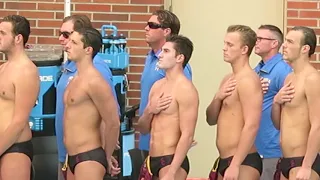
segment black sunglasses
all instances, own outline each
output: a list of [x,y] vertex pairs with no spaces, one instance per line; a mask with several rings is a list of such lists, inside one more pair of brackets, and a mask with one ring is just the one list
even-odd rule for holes
[[72,32],[62,31],[63,32],[59,31],[59,36],[63,35],[64,38],[68,39]]
[[154,22],[147,22],[147,24],[151,30],[152,29],[165,28],[160,24],[158,24]]

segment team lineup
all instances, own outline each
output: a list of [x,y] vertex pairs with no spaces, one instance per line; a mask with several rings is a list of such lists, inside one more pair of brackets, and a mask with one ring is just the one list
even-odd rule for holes
[[[212,99],[205,112],[199,112],[199,92],[193,83],[190,63],[195,46],[191,39],[180,34],[180,19],[173,13],[166,10],[156,10],[150,17],[145,27],[145,40],[150,47],[141,77],[141,95],[137,122],[135,129],[140,132],[139,149],[148,153],[147,157],[139,164],[139,180],[186,180],[193,164],[188,158],[188,151],[201,140],[194,138],[199,114],[205,113],[208,126],[216,126],[217,132],[215,139],[219,157],[212,159],[212,170],[207,172],[209,180],[320,180],[320,113],[317,109],[320,105],[320,75],[310,62],[317,46],[317,38],[314,30],[304,26],[293,27],[285,34],[275,25],[261,25],[256,31],[245,25],[230,25],[224,33],[222,50],[223,60],[231,66],[232,71],[221,79],[218,90],[208,98]],[[102,180],[107,173],[114,177],[121,172],[118,161],[113,156],[114,151],[119,149],[120,112],[116,94],[112,82],[112,74],[110,69],[97,54],[103,46],[101,33],[93,27],[89,18],[84,15],[72,15],[64,18],[59,31],[59,42],[68,56],[62,67],[62,74],[57,85],[56,100],[56,115],[55,124],[58,152],[58,180]],[[39,94],[40,84],[38,69],[24,50],[30,34],[30,23],[25,17],[18,15],[10,15],[3,18],[0,24],[0,51],[6,55],[7,61],[0,66],[0,132],[6,135],[0,142],[0,180],[29,180],[32,175],[31,168],[34,152],[31,140],[32,134],[29,125],[29,116]],[[250,67],[250,56],[254,53],[262,60],[254,67]]]

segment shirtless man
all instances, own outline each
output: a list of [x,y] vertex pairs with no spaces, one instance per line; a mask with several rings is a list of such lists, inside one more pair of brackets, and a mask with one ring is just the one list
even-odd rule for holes
[[254,145],[255,138],[258,130],[261,116],[263,97],[261,85],[258,75],[251,69],[249,62],[249,58],[256,41],[256,33],[250,28],[243,25],[233,25],[228,27],[224,42],[224,60],[231,65],[233,72],[225,76],[220,85],[219,91],[215,95],[211,103],[208,107],[206,112],[208,125],[217,125],[217,146],[220,156],[218,169],[219,175],[218,179],[229,180],[258,180],[262,172],[262,161]]
[[178,35],[172,35],[165,43],[159,56],[159,60],[157,65],[160,69],[164,69],[166,72],[165,78],[157,81],[152,87],[149,96],[148,104],[143,114],[140,118],[137,126],[139,131],[145,134],[151,132],[150,149],[149,156],[147,160],[151,172],[149,172],[153,177],[153,179],[168,180],[185,180],[189,171],[189,162],[187,157],[187,153],[192,143],[196,125],[198,113],[199,99],[197,90],[192,83],[183,73],[183,69],[190,59],[193,51],[193,43],[186,37]]
[[295,27],[287,33],[283,47],[283,58],[293,67],[293,72],[287,76],[283,87],[275,97],[272,109],[272,119],[276,128],[280,129],[281,146],[283,154],[280,164],[282,175],[281,179],[314,180],[319,179],[320,171],[320,157],[318,153],[320,149],[320,113],[319,109],[320,105],[320,76],[317,70],[309,62],[312,55],[314,54],[317,43],[315,32],[311,29],[306,27]]
[[[119,173],[119,169],[112,166],[111,156],[116,146],[119,135],[120,123],[116,101],[113,96],[111,88],[103,78],[101,74],[93,67],[93,57],[97,54],[101,47],[102,43],[102,38],[99,32],[93,28],[82,28],[74,31],[70,36],[70,40],[65,47],[68,54],[68,58],[76,63],[78,72],[70,82],[66,89],[64,96],[65,109],[64,118],[64,141],[68,155],[68,165],[76,180],[102,180],[108,168],[110,174],[115,174]],[[101,119],[105,122],[108,135],[105,139],[105,147],[102,147],[103,142],[101,141],[100,130]]]
[[29,118],[31,111],[34,106],[38,96],[40,83],[38,69],[28,57],[24,49],[29,37],[30,31],[30,25],[28,20],[21,16],[15,15],[11,15],[3,18],[2,22],[0,24],[0,51],[6,54],[8,61],[0,66],[0,132],[2,135],[0,142],[0,170],[1,180],[29,180],[30,176],[31,164],[33,156],[33,146],[31,141],[32,135],[29,125]]

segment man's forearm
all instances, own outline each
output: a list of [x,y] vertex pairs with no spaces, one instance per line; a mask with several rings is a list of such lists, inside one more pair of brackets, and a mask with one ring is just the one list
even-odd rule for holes
[[108,137],[109,138],[105,137],[105,148],[107,159],[109,159],[112,155],[114,151],[116,148],[117,143],[118,141],[120,128],[115,126],[111,128],[110,129],[107,134],[105,133],[106,136],[108,133]]
[[0,142],[0,155],[1,155],[9,148],[15,143],[20,136],[25,126],[24,124],[23,124],[14,123],[10,124],[3,134],[1,139]]
[[258,128],[254,126],[245,125],[241,133],[240,140],[235,154],[230,165],[231,166],[240,166],[248,154],[254,143],[255,138],[258,130]]
[[184,160],[187,154],[188,150],[189,150],[193,140],[193,136],[188,134],[183,134],[182,132],[182,134],[177,145],[175,152],[174,157],[170,166],[169,172],[175,174],[180,167]]
[[100,127],[100,135],[101,137],[102,147],[106,148],[104,147],[106,147],[105,141],[106,143],[106,138],[107,136],[105,130],[105,124],[102,120]]
[[307,148],[305,156],[303,161],[302,166],[303,167],[311,168],[315,160],[317,155],[318,155],[320,148],[320,140],[319,142],[320,137],[319,130],[320,130],[320,126],[318,126],[316,127],[311,125],[311,127],[308,139]]
[[217,124],[217,120],[221,109],[222,101],[215,96],[213,100],[209,106],[206,111],[206,115],[207,123],[210,125],[215,125]]
[[280,128],[281,111],[281,105],[277,103],[273,102],[272,107],[271,118],[275,128],[279,130]]
[[148,134],[150,132],[151,126],[151,122],[154,115],[153,114],[149,109],[148,105],[145,109],[144,113],[143,114],[139,119],[138,121],[137,130],[141,132],[140,133],[144,134]]

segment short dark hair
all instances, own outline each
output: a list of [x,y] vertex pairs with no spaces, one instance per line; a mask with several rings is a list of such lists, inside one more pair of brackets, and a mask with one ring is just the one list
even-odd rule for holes
[[90,47],[94,48],[93,49],[92,59],[100,50],[102,45],[102,37],[99,31],[94,28],[82,28],[74,31],[77,32],[81,35],[82,35],[81,41],[84,43],[84,48]]
[[168,37],[167,36],[166,42],[171,42],[174,44],[174,48],[176,52],[176,56],[180,54],[184,55],[184,61],[182,65],[183,65],[183,69],[186,66],[190,59],[192,55],[194,47],[192,41],[188,38],[182,35],[172,35]]
[[73,14],[75,15],[68,16],[63,19],[63,23],[70,21],[72,21],[74,25],[73,29],[75,30],[75,31],[80,29],[83,28],[93,28],[92,24],[89,18],[85,15],[77,14]]
[[279,43],[279,47],[277,48],[280,48],[283,43],[284,36],[282,32],[277,26],[268,24],[264,24],[266,25],[262,25],[257,29],[263,29],[271,31],[276,37],[276,39],[277,39]]
[[9,15],[5,17],[4,17],[2,21],[3,22],[10,22],[12,25],[12,33],[16,36],[20,34],[22,35],[23,39],[23,43],[24,47],[25,45],[28,41],[30,34],[31,29],[30,27],[30,23],[25,17],[18,15]]
[[172,35],[176,35],[179,34],[180,28],[180,22],[177,16],[173,13],[167,10],[157,10],[151,15],[156,15],[158,20],[164,29],[165,28],[169,28],[171,29],[171,33]]
[[242,25],[232,25],[228,27],[227,31],[228,33],[235,32],[239,32],[241,37],[242,43],[243,44],[241,45],[248,46],[248,50],[247,55],[250,56],[255,45],[257,40],[257,36],[255,32],[248,26]]
[[301,31],[303,33],[303,37],[301,41],[301,45],[308,45],[310,48],[308,55],[310,58],[315,52],[315,51],[317,43],[317,38],[314,30],[308,27],[302,26],[298,26],[294,27],[290,30],[297,31]]

